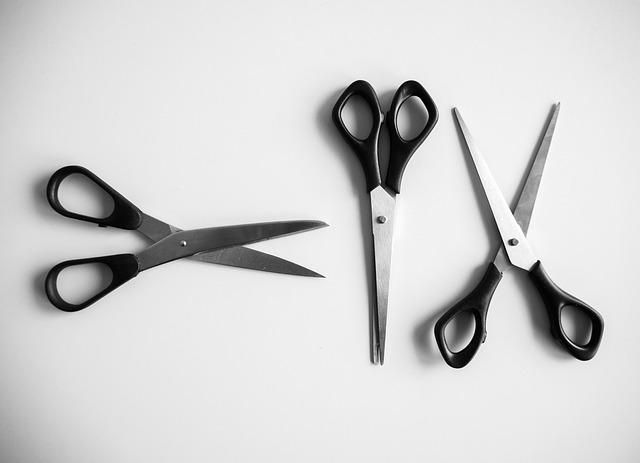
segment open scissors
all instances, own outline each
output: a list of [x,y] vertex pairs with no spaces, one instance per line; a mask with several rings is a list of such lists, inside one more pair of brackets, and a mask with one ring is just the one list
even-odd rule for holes
[[[543,138],[535,155],[515,209],[512,213],[458,110],[454,107],[454,113],[491,209],[502,243],[479,284],[464,298],[457,303],[438,320],[435,326],[435,334],[438,347],[445,361],[454,368],[461,368],[468,364],[486,338],[486,318],[491,298],[506,269],[512,266],[525,270],[544,302],[550,323],[551,334],[561,347],[579,360],[589,360],[596,354],[602,338],[604,322],[599,313],[583,302],[560,289],[548,276],[538,258],[531,249],[526,237],[538,190],[560,107],[559,102],[554,107]],[[475,331],[468,345],[458,352],[451,351],[445,337],[445,328],[454,318],[463,312],[472,313],[475,323]],[[573,307],[591,323],[590,339],[584,344],[577,344],[567,335],[562,325],[561,312],[568,306]]]
[[[417,81],[406,81],[397,90],[384,120],[388,128],[390,143],[389,163],[386,177],[383,182],[379,164],[378,145],[383,119],[383,115],[376,92],[368,82],[359,80],[352,83],[339,98],[333,109],[332,118],[340,134],[356,153],[362,165],[371,202],[371,219],[374,249],[376,294],[376,301],[372,326],[372,363],[383,365],[384,360],[393,231],[396,196],[400,191],[402,175],[411,156],[427,137],[438,120],[438,111],[431,97]],[[414,139],[406,140],[400,135],[397,125],[397,119],[401,106],[405,101],[414,96],[421,100],[427,110],[428,118],[423,129]],[[367,104],[372,114],[372,130],[365,139],[360,139],[351,134],[342,119],[342,110],[349,99],[356,95],[361,97]]]
[[[142,271],[178,259],[188,257],[205,262],[279,273],[305,276],[322,277],[322,275],[283,259],[242,246],[248,244],[327,226],[324,222],[307,220],[275,222],[197,229],[185,231],[154,218],[144,213],[124,197],[86,168],[78,166],[66,166],[53,173],[47,185],[47,198],[52,208],[63,216],[97,224],[102,227],[109,226],[129,230],[135,230],[155,243],[136,254],[122,254],[65,261],[54,266],[47,275],[45,281],[45,291],[52,304],[62,310],[72,312],[86,308]],[[63,207],[58,196],[59,187],[66,178],[76,173],[87,178],[109,195],[113,201],[113,211],[105,218],[92,217],[72,212]],[[111,270],[112,278],[108,286],[80,303],[70,303],[59,294],[57,282],[59,275],[65,268],[94,263],[106,265]]]

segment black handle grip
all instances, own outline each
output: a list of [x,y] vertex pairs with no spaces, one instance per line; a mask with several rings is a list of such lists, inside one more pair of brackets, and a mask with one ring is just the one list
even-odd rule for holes
[[[114,255],[65,261],[54,266],[48,273],[45,279],[45,292],[50,302],[56,307],[61,310],[69,312],[73,312],[84,309],[138,274],[139,270],[138,262],[136,258],[133,254],[120,254]],[[105,264],[111,271],[112,275],[112,279],[109,285],[104,289],[83,302],[76,304],[69,303],[63,299],[58,290],[57,282],[59,274],[68,267],[94,263]]]
[[[502,278],[502,274],[492,262],[488,267],[480,283],[464,298],[458,302],[441,317],[437,322],[434,329],[437,344],[442,356],[448,365],[454,368],[461,368],[467,365],[475,355],[486,338],[486,319],[491,299],[498,285]],[[445,335],[445,330],[447,326],[455,317],[464,312],[470,313],[474,316],[475,324],[475,330],[472,338],[466,347],[458,352],[453,352],[448,346]]]
[[[110,226],[130,230],[134,230],[138,228],[142,222],[142,212],[133,204],[102,180],[86,168],[79,166],[67,166],[60,169],[53,174],[50,179],[47,186],[47,198],[52,208],[61,215],[72,218],[97,224],[100,226]],[[63,207],[59,199],[58,192],[61,183],[68,177],[74,174],[79,174],[87,178],[93,182],[113,199],[114,204],[114,208],[112,212],[108,217],[102,218],[98,218],[72,212]]]
[[[595,310],[585,303],[559,288],[550,278],[539,261],[538,261],[529,272],[529,276],[543,300],[548,314],[551,334],[561,346],[577,359],[585,361],[593,358],[597,352],[603,335],[604,322],[602,316]],[[562,326],[561,311],[568,306],[573,307],[586,316],[591,324],[591,333],[589,341],[583,345],[576,344],[567,336]]]
[[[386,180],[386,185],[397,193],[399,193],[403,173],[412,155],[428,136],[437,122],[439,117],[437,108],[433,100],[429,94],[420,83],[411,80],[403,83],[395,93],[390,109],[387,114],[386,121],[389,130],[390,144],[390,157],[388,170]],[[419,98],[424,105],[428,113],[428,119],[422,131],[414,138],[410,140],[406,140],[400,135],[397,125],[397,119],[401,106],[405,101],[414,96]]]
[[[378,153],[378,145],[381,128],[383,120],[383,116],[378,99],[375,91],[369,83],[362,80],[358,80],[349,85],[339,98],[334,107],[332,113],[332,118],[338,130],[344,139],[356,153],[362,165],[365,174],[368,191],[372,190],[381,184]],[[344,123],[342,116],[342,111],[349,98],[356,95],[362,97],[371,110],[373,123],[369,135],[364,139],[360,139],[351,134]]]

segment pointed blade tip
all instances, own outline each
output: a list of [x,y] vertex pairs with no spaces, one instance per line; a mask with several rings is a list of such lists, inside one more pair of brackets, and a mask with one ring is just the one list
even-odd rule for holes
[[309,231],[310,230],[318,229],[328,227],[330,225],[323,221],[315,220],[309,220],[311,221],[307,221],[309,226],[308,227]]
[[457,107],[454,107],[453,109],[456,120],[460,126],[464,125],[466,126],[460,112]]

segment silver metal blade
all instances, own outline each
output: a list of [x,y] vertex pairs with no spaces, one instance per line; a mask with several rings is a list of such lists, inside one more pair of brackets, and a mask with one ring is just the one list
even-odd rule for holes
[[[192,259],[209,263],[269,272],[314,277],[324,277],[311,270],[276,256],[240,246],[199,254],[189,257]],[[151,240],[157,242],[172,234],[184,230],[161,221],[143,213],[143,219],[138,231]]]
[[372,219],[372,226],[374,249],[376,294],[376,306],[373,332],[373,359],[375,363],[384,364],[384,359],[389,291],[394,222],[395,197],[389,194],[381,185],[370,192]]
[[[523,187],[520,193],[514,212],[514,216],[526,236],[530,223],[547,157],[554,132],[560,107],[560,102],[553,106],[550,119],[546,127],[544,135],[536,152]],[[510,265],[503,246],[500,246],[494,259],[494,263],[498,269],[502,272]]]
[[519,197],[514,213],[516,220],[525,234],[527,233],[538,192],[551,142],[554,132],[560,107],[560,103],[556,103],[552,109],[552,114],[548,124],[543,138],[537,151],[526,180]]
[[142,216],[143,217],[141,226],[136,230],[154,242],[157,242],[166,237],[182,230],[148,215],[143,213]]
[[248,244],[310,230],[328,226],[322,221],[286,221],[284,222],[273,222],[232,226],[207,228],[176,232],[159,241],[141,252],[137,256],[140,271],[177,259],[191,256],[206,251],[212,251],[229,247]]
[[538,260],[531,249],[523,231],[518,224],[479,150],[458,110],[454,107],[454,112],[480,180],[496,224],[505,250],[512,264],[528,271]]
[[204,262],[268,272],[311,277],[317,277],[324,278],[324,276],[311,270],[289,261],[278,257],[249,248],[239,246],[198,254],[191,257],[192,259]]

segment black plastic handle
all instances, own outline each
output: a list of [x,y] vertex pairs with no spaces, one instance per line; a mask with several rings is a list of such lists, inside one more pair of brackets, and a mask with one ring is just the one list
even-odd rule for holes
[[[378,153],[378,145],[381,128],[383,121],[383,114],[381,110],[379,101],[374,89],[369,83],[363,80],[359,80],[352,83],[341,95],[333,108],[332,117],[335,125],[344,139],[356,153],[362,165],[365,174],[368,191],[372,190],[381,184]],[[342,116],[342,111],[345,105],[350,98],[356,95],[362,97],[371,110],[373,123],[369,135],[364,139],[360,139],[351,134],[344,123]]]
[[[454,368],[461,368],[467,365],[475,355],[486,338],[486,319],[491,299],[498,285],[502,278],[502,274],[492,261],[488,267],[480,283],[464,298],[458,302],[441,317],[437,322],[434,329],[437,344],[442,356],[448,365]],[[475,330],[472,338],[466,347],[456,353],[449,349],[445,335],[445,330],[447,326],[455,317],[464,312],[470,313],[474,316],[475,324]]]
[[[67,166],[60,169],[53,174],[50,179],[47,186],[47,198],[52,208],[61,215],[71,218],[97,224],[103,227],[110,226],[130,230],[135,230],[141,225],[143,216],[140,210],[123,196],[86,168],[79,166]],[[68,176],[78,174],[87,178],[93,182],[113,199],[114,208],[111,214],[104,218],[98,218],[72,212],[63,207],[59,199],[58,191],[61,184]]]
[[[437,108],[433,100],[429,94],[420,83],[411,80],[403,83],[398,89],[395,94],[390,108],[387,114],[386,121],[389,130],[390,144],[390,157],[386,181],[386,185],[397,193],[399,193],[403,174],[407,164],[412,155],[428,136],[437,122],[439,116]],[[422,131],[414,138],[410,140],[406,140],[400,135],[397,125],[397,118],[402,104],[408,99],[415,96],[420,99],[424,105],[428,113],[428,119]]]
[[[136,257],[132,254],[120,254],[114,255],[65,261],[54,266],[48,273],[45,279],[45,291],[49,300],[54,306],[63,311],[72,312],[78,311],[87,307],[103,297],[137,275],[139,271],[139,266]],[[112,279],[109,285],[104,289],[83,302],[76,304],[69,303],[63,299],[58,290],[57,281],[60,273],[65,269],[69,267],[93,263],[104,264],[111,270],[112,275]]]
[[[548,314],[551,334],[561,346],[577,359],[585,361],[593,358],[597,352],[603,335],[604,322],[602,317],[595,309],[559,288],[550,278],[539,261],[538,261],[529,272],[529,276],[543,300]],[[576,344],[567,336],[562,326],[561,311],[568,306],[573,307],[588,318],[591,324],[591,333],[589,341],[583,345]]]

